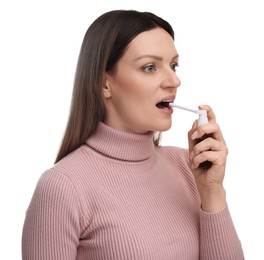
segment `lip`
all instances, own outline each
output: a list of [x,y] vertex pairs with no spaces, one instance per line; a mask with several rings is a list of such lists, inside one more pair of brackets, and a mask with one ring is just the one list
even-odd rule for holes
[[174,102],[175,98],[175,96],[173,95],[169,95],[171,96],[167,96],[158,101],[155,105],[156,105],[156,107],[160,112],[165,113],[171,115],[173,112],[173,110],[171,106],[165,107],[166,106],[162,107],[158,107],[157,104],[161,102],[167,101],[171,103]]
[[173,95],[169,96],[167,96],[163,98],[156,103],[157,104],[161,102],[167,101],[174,102],[175,98],[175,96]]

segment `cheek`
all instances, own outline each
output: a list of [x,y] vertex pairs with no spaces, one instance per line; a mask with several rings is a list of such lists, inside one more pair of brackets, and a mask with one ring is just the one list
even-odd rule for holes
[[115,83],[113,90],[113,94],[117,97],[123,99],[127,99],[131,100],[131,99],[143,97],[147,96],[148,92],[149,91],[145,88],[144,87],[145,85],[142,80],[139,79],[130,75],[129,77],[125,76],[123,77],[119,77],[117,81]]
[[112,84],[112,100],[115,104],[118,109],[126,109],[126,107],[133,107],[133,110],[137,110],[143,107],[148,107],[151,101],[151,97],[155,91],[153,87],[154,83],[149,77],[143,76],[137,71],[135,74],[133,70],[127,70],[117,74],[112,78],[111,86]]
[[141,84],[139,79],[137,79],[136,75],[131,74],[127,73],[123,73],[123,76],[118,76],[116,82],[118,87],[120,91],[129,92],[133,93],[133,92],[138,90]]

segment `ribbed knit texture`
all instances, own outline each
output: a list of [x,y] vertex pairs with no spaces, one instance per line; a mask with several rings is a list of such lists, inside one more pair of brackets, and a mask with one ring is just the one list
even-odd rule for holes
[[53,167],[42,174],[34,193],[26,215],[22,240],[22,250],[23,260],[170,260],[240,260],[244,259],[240,242],[235,230],[228,208],[213,214],[206,213],[201,210],[199,198],[193,177],[188,167],[188,154],[185,149],[170,147],[154,147],[151,134],[139,135],[126,133],[115,130],[101,123],[98,128],[96,134],[89,138],[85,144],[63,159]]

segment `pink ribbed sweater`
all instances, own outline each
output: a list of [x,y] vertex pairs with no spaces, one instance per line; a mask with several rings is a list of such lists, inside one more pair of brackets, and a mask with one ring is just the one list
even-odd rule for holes
[[188,166],[188,155],[185,149],[170,147],[154,147],[152,140],[152,134],[140,135],[126,133],[115,130],[101,123],[98,128],[96,134],[89,138],[85,144],[66,157],[42,175],[38,183],[27,212],[23,229],[22,246],[23,260],[152,260],[219,260],[239,260],[244,259],[240,242],[235,230],[228,208],[213,214],[203,212],[200,208],[199,198],[194,180]]

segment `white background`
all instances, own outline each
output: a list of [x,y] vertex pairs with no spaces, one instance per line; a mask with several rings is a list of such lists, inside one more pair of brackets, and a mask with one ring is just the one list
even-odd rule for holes
[[[136,9],[142,11],[152,11],[169,21],[175,29],[175,43],[180,56],[179,76],[183,82],[178,92],[177,103],[194,109],[200,104],[206,103],[212,106],[216,114],[229,148],[229,156],[225,184],[228,196],[229,205],[234,222],[243,245],[246,260],[264,260],[263,244],[264,224],[263,202],[264,198],[263,175],[263,120],[264,54],[263,30],[264,20],[262,1],[253,0],[241,1],[224,0],[220,1],[205,0],[143,1],[82,1],[78,0],[66,1],[47,0],[39,1],[6,0],[0,2],[0,132],[0,169],[1,173],[0,202],[1,216],[0,227],[2,240],[0,254],[1,259],[21,259],[21,233],[26,210],[38,179],[44,170],[52,166],[63,134],[68,114],[75,68],[82,39],[90,23],[102,13],[114,9]],[[176,110],[173,116],[173,128],[163,135],[163,144],[167,144],[187,147],[187,132],[197,115],[184,111]]]

